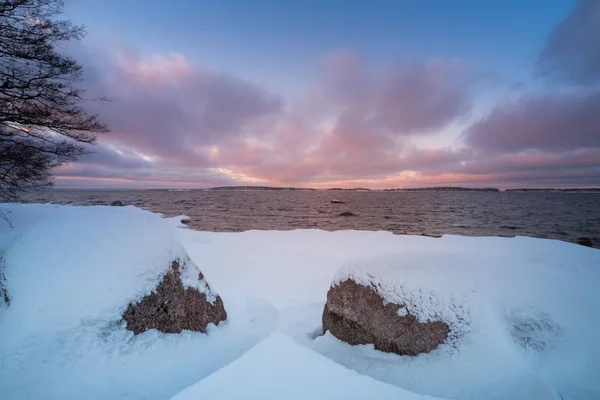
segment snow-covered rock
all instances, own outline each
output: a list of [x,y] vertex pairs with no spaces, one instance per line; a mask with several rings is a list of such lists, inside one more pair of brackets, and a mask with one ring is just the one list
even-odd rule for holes
[[[444,344],[430,354],[418,356],[410,369],[404,361],[388,368],[385,375],[375,374],[379,379],[392,380],[411,390],[454,398],[496,398],[585,399],[600,395],[599,386],[593,383],[600,377],[600,349],[596,338],[600,336],[600,320],[596,311],[600,305],[597,285],[600,280],[600,252],[570,244],[532,239],[496,239],[499,248],[489,249],[483,239],[443,237],[439,247],[413,248],[400,253],[353,259],[346,263],[336,272],[332,285],[335,289],[350,281],[376,291],[386,304],[404,305],[407,311],[423,324],[442,320],[451,330]],[[422,373],[447,376],[448,384],[441,378],[434,383],[407,378],[418,369],[415,365],[421,365]],[[494,381],[503,375],[510,388],[510,395],[494,385]],[[444,239],[464,244],[452,250],[445,248]],[[500,371],[511,364],[513,373],[520,370],[515,377]],[[466,374],[468,370],[478,380],[475,385]],[[495,376],[486,371],[494,366],[499,375]],[[529,247],[519,248],[519,241],[529,242]],[[466,246],[470,242],[481,242],[482,246]],[[449,386],[442,390],[433,389],[440,384]]]
[[[294,231],[251,231],[239,233],[214,233],[175,228],[175,232],[184,244],[192,260],[201,260],[202,269],[219,289],[230,314],[230,297],[243,294],[270,302],[279,312],[278,329],[293,337],[296,341],[347,368],[413,392],[449,399],[545,399],[582,400],[600,398],[600,319],[597,314],[600,303],[600,250],[560,241],[521,237],[509,238],[444,236],[440,238],[394,235],[390,232],[298,230]],[[349,345],[328,333],[322,336],[322,315],[327,292],[332,284],[346,280],[352,274],[357,282],[370,283],[369,272],[381,283],[389,300],[399,304],[408,300],[420,320],[436,319],[447,322],[451,330],[447,342],[431,352],[412,357],[377,351],[373,345]],[[175,218],[168,221],[175,227],[180,225]]]
[[[195,264],[190,261],[184,248],[162,218],[158,215],[132,207],[67,207],[22,205],[12,207],[15,229],[2,229],[4,247],[3,252],[5,285],[11,299],[11,304],[2,321],[15,336],[35,334],[43,331],[72,328],[91,323],[108,325],[118,322],[126,309],[154,291],[169,274],[175,260],[182,263],[181,271],[174,275],[184,294],[183,286],[196,290],[206,297],[206,302],[215,303],[217,296],[208,286]],[[176,327],[167,331],[182,331]]]
[[450,329],[445,322],[437,320],[420,322],[416,316],[411,313],[410,304],[403,303],[399,304],[386,301],[378,292],[378,287],[374,285],[365,286],[348,279],[331,287],[328,293],[322,317],[324,334],[328,331],[341,340],[354,345],[361,344],[373,344],[376,349],[401,355],[414,355],[430,352],[446,340]]
[[[0,247],[11,305],[0,309],[0,398],[5,399],[168,399],[187,388],[179,395],[213,399],[242,398],[413,398],[426,395],[444,399],[579,400],[600,398],[600,319],[597,311],[600,307],[600,250],[558,241],[527,238],[498,238],[398,236],[388,232],[299,230],[219,233],[181,229],[180,217],[169,219],[131,207],[81,207],[42,205],[1,205],[12,211],[14,230],[0,222]],[[446,342],[430,352],[408,357],[379,351],[372,345],[349,345],[329,333],[322,335],[322,314],[326,296],[335,275],[334,285],[351,279],[364,285],[379,284],[377,291],[389,303],[409,305],[410,313],[421,322],[444,321],[451,330]],[[125,309],[156,289],[175,260],[188,260],[195,265],[200,266],[227,306],[228,322],[208,327],[207,334],[185,331],[174,336],[152,329],[135,336],[120,318]],[[205,288],[196,268],[180,269],[183,286]]]
[[202,274],[189,259],[173,261],[172,265],[155,289],[136,303],[130,303],[123,315],[127,328],[137,334],[153,329],[168,333],[179,333],[183,330],[206,332],[207,325],[211,323],[217,325],[228,318],[221,298],[212,291],[204,279]]
[[[226,316],[220,297],[212,290],[163,217],[134,207],[82,207],[43,205],[2,205],[12,211],[14,229],[0,221],[0,273],[3,287],[10,298],[10,305],[0,307],[0,397],[4,399],[137,398],[165,398],[197,379],[199,373],[208,374],[249,347],[261,337],[249,332],[248,343],[243,339],[234,342],[231,334],[213,327]],[[154,330],[136,336],[126,328],[127,324],[138,333],[152,327],[171,333],[191,329],[209,333],[184,332],[179,335],[165,335]],[[162,318],[164,310],[148,299],[169,300],[166,318]],[[136,319],[121,319],[126,310],[139,312]],[[169,380],[157,386],[161,379]],[[171,293],[163,293],[167,286]],[[186,372],[191,366],[194,372]]]

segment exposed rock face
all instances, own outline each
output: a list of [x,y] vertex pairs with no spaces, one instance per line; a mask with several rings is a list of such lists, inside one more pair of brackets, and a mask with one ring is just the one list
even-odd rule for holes
[[385,303],[380,295],[372,288],[358,284],[351,280],[346,280],[336,286],[332,286],[327,295],[327,300],[322,317],[323,327],[323,333],[329,330],[337,338],[353,345],[360,344],[374,344],[376,349],[401,355],[416,355],[422,353],[430,352],[447,339],[450,330],[446,322],[438,321],[422,323],[403,305]]
[[[124,313],[123,318],[126,322],[128,329],[138,334],[150,329],[155,329],[167,333],[179,333],[183,330],[206,332],[206,328],[209,323],[218,324],[228,318],[221,299],[218,295],[212,303],[206,294],[193,287],[184,287],[181,277],[180,262],[176,260],[172,263],[172,267],[166,274],[155,290],[134,304],[130,304]],[[199,272],[198,280],[202,281],[205,277]]]
[[120,207],[124,206],[124,205],[121,201],[117,200],[111,203],[111,206],[115,206]]
[[338,215],[341,217],[348,217],[355,216],[357,215],[351,212],[347,211],[348,212],[344,212]]

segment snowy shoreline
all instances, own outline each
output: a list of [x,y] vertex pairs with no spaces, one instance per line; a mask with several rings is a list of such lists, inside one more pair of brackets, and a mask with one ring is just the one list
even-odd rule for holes
[[[600,250],[548,239],[445,236],[441,238],[394,235],[388,232],[299,230],[220,233],[193,231],[180,222],[183,216],[165,219],[134,207],[88,207],[4,204],[12,213],[14,229],[0,223],[0,246],[5,284],[12,304],[0,308],[0,391],[5,399],[40,398],[198,399],[203,398],[378,398],[415,399],[419,398],[560,399],[591,399],[600,397],[600,321],[596,313],[600,305]],[[321,315],[329,286],[349,278],[370,283],[374,279],[388,289],[390,302],[402,287],[403,299],[418,305],[422,319],[437,314],[451,322],[457,342],[414,357],[379,352],[370,345],[351,346],[321,331]],[[156,283],[171,258],[187,256],[198,266],[210,284],[220,293],[229,315],[227,322],[202,333],[163,334],[152,330],[136,336],[119,324],[119,316],[126,304]]]

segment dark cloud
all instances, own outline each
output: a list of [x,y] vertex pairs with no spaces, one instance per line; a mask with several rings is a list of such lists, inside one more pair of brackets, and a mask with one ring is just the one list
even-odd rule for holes
[[600,168],[595,167],[593,168],[574,168],[555,170],[519,171],[493,175],[480,175],[479,182],[488,183],[501,187],[600,187]]
[[464,135],[465,142],[471,146],[489,153],[498,153],[531,150],[539,150],[555,152],[587,147],[600,147],[600,91],[586,93],[579,93],[531,94],[513,101],[499,104],[485,117],[468,128]]
[[479,157],[474,155],[470,158],[466,158],[467,162],[454,172],[477,174],[502,174],[522,172],[532,173],[543,172],[556,176],[565,171],[572,170],[582,170],[596,168],[600,168],[600,148],[593,148],[589,149],[582,149],[552,153],[540,151],[531,151],[515,153],[509,153]]
[[569,83],[580,84],[600,83],[600,0],[580,0],[568,16],[556,26],[549,36],[541,53],[540,53],[537,67],[540,74],[553,79],[558,79]]

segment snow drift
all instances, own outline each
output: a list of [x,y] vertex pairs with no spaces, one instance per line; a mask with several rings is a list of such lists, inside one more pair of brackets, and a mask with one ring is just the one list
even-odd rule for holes
[[[129,303],[133,303],[153,290],[171,267],[173,261],[178,260],[182,265],[182,283],[201,292],[214,301],[216,295],[205,282],[197,280],[200,272],[189,259],[184,248],[162,219],[157,215],[134,208],[111,208],[59,207],[45,206],[29,214],[28,210],[34,207],[21,206],[12,208],[15,229],[3,230],[3,266],[5,286],[12,303],[1,320],[8,327],[7,334],[15,339],[46,332],[71,329],[86,325],[109,325],[119,318]],[[42,217],[41,210],[49,211]]]
[[[597,286],[600,281],[600,263],[580,257],[567,257],[552,252],[540,258],[534,250],[519,252],[507,241],[503,252],[480,253],[478,248],[451,251],[417,250],[351,261],[338,270],[333,281],[333,287],[351,281],[372,289],[388,303],[404,305],[398,310],[414,315],[422,324],[441,320],[451,328],[446,344],[418,362],[406,361],[413,369],[422,368],[421,374],[442,374],[454,378],[445,383],[440,378],[436,383],[425,380],[421,383],[400,377],[401,366],[395,365],[382,380],[394,382],[415,391],[447,396],[462,386],[460,397],[467,397],[467,392],[478,398],[525,398],[548,399],[598,397],[599,355],[600,319],[596,313],[600,303]],[[512,374],[502,375],[502,387],[495,387],[499,375],[487,373],[491,369],[498,371],[510,370]],[[429,360],[427,364],[416,367],[425,359]],[[476,382],[464,385],[475,377]],[[399,375],[393,377],[394,368]]]
[[[161,335],[154,331],[135,339],[122,320],[124,311],[149,295],[166,276],[173,275],[172,264],[180,265],[175,278],[187,297],[181,299],[178,319],[197,318],[196,314],[187,316],[188,309],[200,307],[203,300],[209,309],[219,307],[220,297],[209,287],[177,238],[161,216],[131,207],[70,207],[9,205],[14,229],[5,224],[0,227],[0,246],[3,286],[10,303],[0,308],[0,385],[3,398],[142,398],[147,388],[136,384],[160,376],[179,385],[172,392],[191,382],[185,375],[186,363],[167,370],[168,362],[183,356],[183,343],[210,341],[207,337],[199,338],[189,333],[178,338],[163,338],[158,342],[152,338]],[[202,366],[210,372],[232,355],[225,350],[216,361],[208,356]],[[143,371],[149,376],[136,377],[129,388],[115,376],[121,370],[124,380]],[[133,367],[152,354],[156,357],[149,365],[137,371]],[[191,293],[197,294],[195,303],[188,301]],[[144,316],[146,323],[154,316],[148,313]],[[175,304],[169,303],[170,309],[175,309]],[[172,394],[168,389],[163,396]],[[164,388],[173,387],[169,382]]]
[[[177,229],[176,233],[185,245],[192,259],[203,259],[203,269],[217,286],[225,301],[233,294],[246,293],[266,300],[279,311],[277,331],[285,332],[299,343],[354,371],[416,393],[451,399],[600,399],[600,346],[597,341],[600,318],[596,315],[600,294],[596,289],[600,279],[600,251],[565,242],[521,237],[509,238],[445,236],[441,238],[393,235],[388,232],[298,230],[282,232],[254,231],[239,233],[216,233]],[[329,286],[353,276],[359,282],[381,284],[390,300],[408,303],[422,321],[442,319],[452,328],[449,341],[432,352],[414,357],[379,352],[371,345],[352,346],[337,339],[329,333],[321,335],[321,317]]]
[[206,398],[216,398],[232,400],[258,399],[262,400],[349,399],[362,399],[375,398],[379,400],[425,400],[434,398],[412,393],[395,386],[383,383],[345,368],[297,343],[288,336],[281,333],[274,333],[237,360],[175,396],[171,400],[198,400]]
[[[0,223],[0,250],[3,254],[3,270],[10,306],[0,306],[0,391],[3,399],[132,399],[261,398],[299,398],[330,399],[334,397],[415,399],[425,396],[449,399],[600,399],[600,324],[597,310],[600,305],[600,251],[568,243],[541,239],[395,236],[387,232],[260,231],[217,233],[181,229],[181,217],[169,219],[131,207],[79,207],[42,205],[1,205],[12,211],[14,230]],[[427,354],[400,356],[375,350],[373,345],[349,345],[322,331],[321,318],[328,288],[347,279],[376,285],[387,300],[406,303],[420,320],[441,319],[450,326],[450,341]],[[125,308],[157,285],[173,261],[187,256],[219,291],[228,312],[228,321],[203,333],[184,331],[179,334],[164,334],[152,329],[135,336],[118,320]]]

